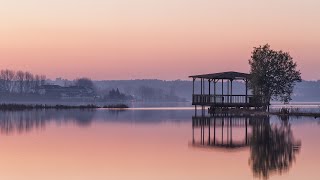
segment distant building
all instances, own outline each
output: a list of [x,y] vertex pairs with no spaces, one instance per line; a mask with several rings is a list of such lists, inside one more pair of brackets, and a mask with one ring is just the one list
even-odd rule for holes
[[95,98],[95,93],[93,89],[85,87],[78,86],[74,86],[64,87],[57,85],[44,85],[39,88],[38,93],[43,96],[45,96],[49,98],[71,99],[91,99]]

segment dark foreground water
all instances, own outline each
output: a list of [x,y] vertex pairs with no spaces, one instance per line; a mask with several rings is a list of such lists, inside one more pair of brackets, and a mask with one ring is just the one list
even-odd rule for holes
[[291,179],[320,179],[319,169],[320,165],[320,124],[318,119],[310,118],[303,118],[253,117],[194,117],[194,110],[187,108],[161,108],[145,109],[141,108],[122,111],[96,110],[58,110],[7,112],[0,112],[0,126],[1,130],[0,145],[0,179],[17,180],[31,179],[36,180],[67,180],[74,179],[78,180],[133,179],[144,180],[157,179],[175,180],[214,179]]

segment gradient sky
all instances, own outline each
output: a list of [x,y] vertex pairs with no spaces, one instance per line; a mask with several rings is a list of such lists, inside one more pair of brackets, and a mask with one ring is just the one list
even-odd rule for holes
[[86,76],[96,79],[134,79],[139,78],[186,79],[188,75],[231,70],[248,72],[249,67],[247,62],[253,47],[267,43],[273,48],[289,51],[297,62],[303,78],[310,80],[320,79],[320,72],[318,68],[320,64],[320,10],[320,0],[314,0],[207,0],[27,0],[2,0],[0,4],[0,69],[28,70],[35,73],[45,74],[51,78],[59,77],[72,78]]

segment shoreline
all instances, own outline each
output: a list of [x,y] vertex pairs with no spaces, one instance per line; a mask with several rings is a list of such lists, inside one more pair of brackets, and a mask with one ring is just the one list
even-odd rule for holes
[[37,110],[54,109],[58,110],[69,109],[102,109],[100,108],[109,109],[125,109],[129,108],[129,106],[125,104],[116,104],[100,106],[92,104],[82,105],[63,105],[59,104],[55,105],[39,104],[0,104],[0,111],[10,111],[29,110]]
[[[81,105],[66,105],[58,104],[54,105],[46,104],[30,104],[2,103],[0,106],[0,111],[10,111],[33,110],[43,110],[50,109],[63,110],[74,109],[87,110],[92,109],[90,110],[97,109],[112,109],[117,110],[132,109],[128,105],[124,104],[117,104],[103,105],[101,106],[93,104]],[[303,111],[303,109],[289,107],[287,108],[283,107],[278,109],[273,109],[270,112],[258,110],[238,109],[217,109],[216,112],[210,112],[209,115],[216,114],[244,115],[251,116],[261,116],[274,115],[282,117],[290,116],[303,117],[309,117],[320,118],[320,108],[318,112],[313,112]],[[176,109],[180,107],[140,107],[135,109],[165,110]],[[182,107],[186,110],[193,110],[193,107]]]
[[288,117],[292,116],[299,117],[309,117],[320,118],[320,111],[318,112],[309,112],[298,109],[282,108],[272,112],[257,110],[238,109],[233,109],[219,110],[215,112],[208,114],[224,114],[237,115],[256,116],[262,116],[275,115],[281,117]]

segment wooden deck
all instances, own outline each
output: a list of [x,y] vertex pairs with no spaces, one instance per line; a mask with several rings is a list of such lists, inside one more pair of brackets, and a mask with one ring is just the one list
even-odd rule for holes
[[251,95],[207,95],[193,94],[192,103],[192,105],[206,106],[215,107],[239,107],[237,108],[244,107],[259,107],[262,105],[261,101],[260,101],[256,99]]

